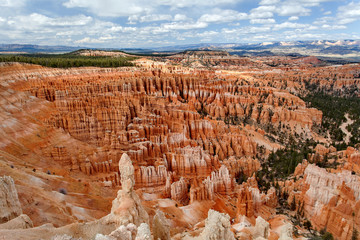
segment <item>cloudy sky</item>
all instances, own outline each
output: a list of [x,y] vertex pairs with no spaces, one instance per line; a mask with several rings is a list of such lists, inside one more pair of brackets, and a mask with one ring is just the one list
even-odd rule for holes
[[177,45],[200,43],[242,43],[324,39],[360,39],[360,0],[351,1],[345,0],[0,0],[0,43],[11,43],[49,45],[58,45],[123,48],[128,47],[145,47]]

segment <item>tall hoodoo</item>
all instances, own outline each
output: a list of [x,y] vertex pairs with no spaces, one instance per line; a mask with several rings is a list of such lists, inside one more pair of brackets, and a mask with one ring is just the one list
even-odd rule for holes
[[133,168],[132,162],[129,156],[125,153],[124,153],[121,158],[119,162],[119,169],[121,177],[121,180],[122,190],[128,193],[132,192],[135,184],[134,175],[134,166]]
[[133,190],[135,184],[134,177],[134,168],[131,160],[128,155],[124,153],[121,158],[119,162],[119,167],[121,178],[122,190],[119,190],[116,198],[113,200],[111,212],[105,219],[108,223],[114,223],[118,226],[123,225],[127,225],[132,223],[138,226],[142,223],[149,223],[149,217],[147,213],[141,203],[141,201],[138,196]]

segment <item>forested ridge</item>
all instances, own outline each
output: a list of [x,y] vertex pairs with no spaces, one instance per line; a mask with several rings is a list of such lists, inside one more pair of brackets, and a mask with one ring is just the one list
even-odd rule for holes
[[58,68],[83,67],[87,66],[102,67],[113,67],[134,66],[134,64],[130,62],[136,58],[134,57],[126,57],[120,56],[116,57],[102,56],[81,56],[70,53],[68,54],[42,54],[20,55],[0,55],[0,62],[19,62],[26,63],[35,64],[47,67]]

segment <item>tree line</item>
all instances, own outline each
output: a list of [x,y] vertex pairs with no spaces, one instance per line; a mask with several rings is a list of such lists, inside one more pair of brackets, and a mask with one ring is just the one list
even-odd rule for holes
[[114,67],[135,66],[131,61],[135,59],[135,57],[117,57],[87,56],[83,56],[67,54],[58,54],[54,55],[48,54],[35,54],[33,55],[0,55],[0,62],[19,62],[39,65],[47,67],[58,68],[84,67],[88,66],[101,67]]

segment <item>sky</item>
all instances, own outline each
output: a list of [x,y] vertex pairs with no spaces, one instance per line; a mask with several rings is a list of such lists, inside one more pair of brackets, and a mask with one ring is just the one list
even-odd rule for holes
[[283,41],[360,39],[360,0],[353,1],[345,0],[126,0],[0,0],[0,44],[27,44],[119,48],[144,48],[205,43],[249,43]]

